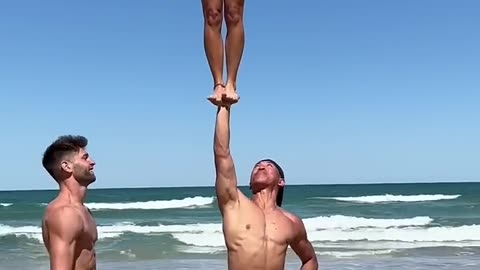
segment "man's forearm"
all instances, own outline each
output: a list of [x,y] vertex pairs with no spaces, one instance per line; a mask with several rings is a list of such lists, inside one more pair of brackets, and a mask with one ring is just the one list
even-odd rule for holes
[[307,261],[303,263],[300,269],[301,270],[318,270],[318,262],[316,257],[315,256],[313,257]]
[[214,151],[215,157],[225,157],[230,155],[230,150],[229,146],[230,142],[230,129],[229,124],[230,112],[230,108],[223,107],[219,107],[217,111],[217,115],[215,128],[214,145]]
[[218,203],[223,216],[223,210],[227,204],[238,201],[237,184],[235,169],[232,157],[231,157],[229,144],[230,136],[229,120],[230,108],[219,107],[217,111],[214,140],[214,155],[216,174],[215,186]]

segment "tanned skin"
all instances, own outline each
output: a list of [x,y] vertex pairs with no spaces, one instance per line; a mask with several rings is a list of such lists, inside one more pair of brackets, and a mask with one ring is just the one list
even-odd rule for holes
[[[204,21],[204,49],[213,79],[214,85],[213,94],[207,98],[214,104],[219,105],[226,102],[230,104],[238,102],[239,98],[236,89],[236,84],[237,76],[244,49],[245,38],[243,18],[244,10],[244,0],[202,0],[202,6]],[[225,47],[224,47],[221,33],[223,21],[225,19],[227,34],[226,32]],[[225,85],[223,78],[223,69],[224,55],[226,59],[227,80]]]
[[286,252],[289,245],[302,261],[301,270],[318,270],[318,264],[315,252],[307,236],[304,224],[300,218],[278,207],[276,203],[276,198],[279,188],[284,186],[285,182],[280,176],[278,169],[270,162],[264,161],[257,163],[251,172],[250,186],[253,194],[251,199],[247,198],[237,187],[237,178],[234,163],[230,151],[230,106],[221,106],[217,109],[214,140],[214,156],[216,172],[216,180],[215,185],[218,204],[223,220],[223,229],[228,255],[228,270],[284,270]]
[[[69,153],[57,154],[60,158],[56,160],[51,160],[47,166],[51,171],[59,185],[60,189],[58,195],[54,200],[50,202],[45,211],[42,221],[42,233],[44,244],[49,253],[51,270],[96,270],[96,256],[94,247],[97,240],[97,230],[95,221],[90,212],[83,204],[88,185],[95,181],[94,167],[95,163],[90,157],[83,147],[78,147],[77,151],[70,151]],[[68,138],[62,140],[59,144],[63,143],[68,144]]]

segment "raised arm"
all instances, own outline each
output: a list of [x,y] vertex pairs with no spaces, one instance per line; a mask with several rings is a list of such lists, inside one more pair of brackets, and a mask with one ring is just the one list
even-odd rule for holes
[[82,229],[82,220],[76,209],[69,207],[63,207],[50,214],[47,222],[49,242],[50,264],[50,270],[73,270],[75,265],[75,247],[77,238]]
[[318,263],[316,255],[313,247],[307,237],[305,226],[300,218],[292,214],[288,213],[287,216],[292,220],[294,227],[294,237],[291,242],[290,245],[292,249],[299,257],[302,263],[301,270],[318,270]]
[[225,207],[232,205],[238,201],[237,181],[234,164],[230,151],[230,107],[219,106],[217,111],[215,128],[214,139],[214,157],[216,172],[216,180],[215,184],[217,199],[221,213],[223,214]]

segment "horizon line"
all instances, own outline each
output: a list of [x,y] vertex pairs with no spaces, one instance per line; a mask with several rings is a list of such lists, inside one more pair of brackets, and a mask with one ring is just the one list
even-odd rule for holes
[[[336,186],[359,185],[394,185],[417,184],[453,184],[480,183],[480,180],[464,180],[460,181],[418,181],[388,182],[369,182],[347,183],[314,183],[292,184],[287,185],[289,186]],[[148,186],[126,187],[108,187],[88,188],[88,190],[105,190],[128,189],[150,189],[173,188],[214,188],[214,185],[184,185],[180,186]],[[1,189],[0,192],[28,191],[58,191],[58,189],[44,188],[46,189]],[[248,185],[238,185],[239,188],[243,187],[248,188]]]

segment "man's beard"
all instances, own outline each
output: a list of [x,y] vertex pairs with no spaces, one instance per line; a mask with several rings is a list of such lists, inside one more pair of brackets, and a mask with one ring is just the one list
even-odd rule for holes
[[87,169],[81,169],[80,170],[76,170],[73,174],[76,180],[82,185],[86,186],[96,181],[96,177],[94,173],[92,173]]

